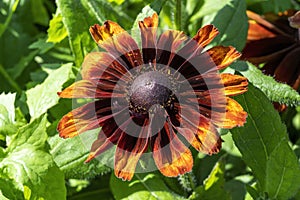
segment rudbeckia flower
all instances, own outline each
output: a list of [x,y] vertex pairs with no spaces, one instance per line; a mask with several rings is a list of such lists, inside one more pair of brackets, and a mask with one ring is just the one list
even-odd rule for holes
[[58,125],[58,131],[61,138],[71,138],[89,130],[101,127],[98,137],[92,144],[90,153],[86,160],[88,162],[115,145],[114,170],[116,176],[125,180],[131,180],[138,164],[144,154],[150,153],[158,170],[165,176],[173,177],[191,171],[193,166],[193,158],[189,148],[189,144],[199,151],[208,154],[214,154],[220,150],[222,141],[216,128],[231,128],[245,124],[247,114],[239,104],[230,97],[246,92],[248,83],[246,78],[238,75],[226,74],[219,74],[217,71],[225,68],[240,57],[240,53],[236,51],[234,47],[217,46],[204,51],[205,47],[214,39],[219,31],[212,25],[207,25],[200,29],[194,37],[190,39],[181,31],[167,30],[158,35],[158,16],[156,13],[139,22],[140,42],[135,41],[126,31],[115,22],[107,21],[101,26],[96,24],[90,28],[90,32],[101,51],[91,53],[86,56],[82,66],[82,79],[58,93],[61,98],[89,98],[95,100],[71,111],[62,118]]
[[[277,81],[289,84],[291,86],[296,90],[298,90],[300,83],[300,45],[299,41],[300,37],[299,24],[300,26],[299,19],[300,13],[296,14],[294,10],[289,10],[277,15],[270,13],[261,16],[251,11],[247,11],[249,25],[247,43],[242,53],[243,53],[242,58],[251,62],[256,65],[263,65],[262,70],[265,74],[274,76]],[[280,111],[284,110],[286,106],[284,105],[275,105]]]

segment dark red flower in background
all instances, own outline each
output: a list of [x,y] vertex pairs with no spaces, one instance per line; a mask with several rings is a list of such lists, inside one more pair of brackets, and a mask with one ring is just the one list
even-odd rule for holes
[[[242,58],[249,61],[257,66],[261,64],[263,65],[262,70],[265,74],[274,76],[277,81],[289,84],[291,86],[296,90],[298,90],[300,83],[300,57],[299,26],[299,12],[295,15],[296,11],[290,10],[277,15],[269,13],[262,16],[250,11],[246,11],[249,19],[249,25],[247,43],[242,53]],[[282,110],[287,106],[281,105],[277,109]]]
[[176,176],[191,171],[193,164],[193,160],[191,152],[182,139],[186,140],[197,150],[207,154],[217,153],[221,147],[221,140],[216,128],[230,128],[243,125],[246,120],[247,114],[237,102],[229,97],[246,92],[248,83],[246,78],[238,75],[226,74],[219,74],[217,70],[224,69],[241,56],[233,47],[216,46],[206,51],[202,49],[218,35],[217,29],[211,25],[201,28],[191,40],[180,31],[165,31],[158,37],[157,31],[158,21],[157,13],[139,22],[141,37],[141,49],[133,38],[115,22],[106,21],[103,26],[95,25],[90,28],[91,35],[104,52],[94,52],[87,55],[82,66],[82,80],[77,81],[58,94],[63,98],[90,98],[95,100],[71,111],[62,118],[58,126],[60,137],[67,138],[73,137],[88,130],[102,127],[97,139],[92,145],[90,154],[85,162],[88,162],[112,146],[117,145],[114,164],[115,175],[127,181],[132,178],[139,160],[144,153],[151,152],[156,165],[160,172],[166,176]]

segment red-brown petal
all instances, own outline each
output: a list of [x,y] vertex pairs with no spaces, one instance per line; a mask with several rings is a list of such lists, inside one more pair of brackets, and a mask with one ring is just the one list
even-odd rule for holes
[[97,128],[101,126],[101,121],[103,121],[102,117],[111,114],[110,100],[101,100],[103,101],[98,101],[89,103],[73,110],[65,115],[60,121],[57,127],[60,137],[65,138],[70,138],[75,136],[88,130],[91,130]]
[[[139,137],[134,137],[123,132],[120,138],[119,138],[117,147],[115,155],[115,163],[114,167],[115,175],[120,178],[124,180],[131,180],[134,174],[136,166],[139,160],[143,153],[147,150],[148,146],[148,141],[149,129],[144,126],[146,128],[142,128]],[[147,120],[145,120],[145,125],[147,124]]]
[[138,46],[132,37],[123,29],[116,23],[111,21],[106,21],[103,26],[95,25],[90,28],[90,32],[94,39],[100,47],[104,49],[118,59],[118,62],[130,69],[134,67],[142,65],[143,63],[142,57]]
[[157,46],[157,62],[164,65],[170,65],[171,60],[173,59],[176,54],[177,51],[180,46],[181,45],[187,40],[187,36],[181,31],[171,30],[167,30],[160,35]]
[[207,45],[208,44],[217,36],[219,32],[218,31],[213,25],[206,25],[198,30],[197,34],[188,42],[187,43],[183,48],[178,51],[178,55],[179,55],[184,58],[190,58],[196,55],[202,51]]
[[139,21],[139,25],[141,33],[142,44],[143,58],[144,63],[155,63],[156,53],[156,34],[158,23],[158,16],[155,12],[151,17],[148,17],[143,20],[144,21]]
[[160,132],[155,139],[153,146],[153,157],[157,167],[163,175],[170,177],[174,177],[188,172],[192,170],[193,164],[193,159],[192,155],[190,151],[179,139],[175,133],[170,123],[165,123],[164,128]]
[[233,62],[238,59],[241,55],[234,47],[230,46],[226,47],[222,46],[217,46],[212,48],[207,51],[213,60],[218,69],[223,69],[230,65]]
[[114,85],[113,83],[105,82],[105,81],[97,83],[95,81],[89,80],[81,80],[74,83],[65,89],[61,92],[58,92],[58,95],[62,98],[111,98],[112,96],[117,97],[124,97],[124,93],[122,92],[117,93],[117,92],[112,93],[112,90],[104,90],[101,88],[105,88],[114,87],[109,85],[113,84]]
[[182,109],[184,109],[184,114],[181,114],[180,118],[180,122],[181,126],[179,127],[175,127],[181,135],[183,135],[186,139],[194,148],[203,153],[211,155],[211,154],[219,152],[221,145],[221,139],[218,133],[216,128],[210,120],[202,115],[196,110],[188,107],[189,106],[182,105]]
[[300,57],[299,59],[300,52],[300,48],[296,48],[289,52],[279,64],[274,73],[275,77],[275,79],[279,80],[280,82],[284,82],[288,84],[293,86],[293,85],[299,77],[300,75]]
[[89,162],[97,156],[107,150],[115,144],[116,144],[122,134],[124,129],[128,124],[129,119],[119,126],[115,121],[113,118],[109,118],[103,122],[103,125],[96,141],[93,142],[88,158],[85,161],[86,163]]
[[81,74],[83,79],[90,80],[90,79],[94,80],[103,79],[113,80],[117,81],[122,78],[122,79],[127,78],[126,80],[128,80],[128,76],[128,72],[127,68],[122,65],[114,58],[108,53],[104,52],[93,52],[88,54],[85,58],[83,63],[82,66]]
[[241,94],[247,91],[247,89],[248,83],[247,78],[244,77],[239,75],[235,75],[224,73],[220,75],[225,88],[225,95],[228,96],[234,96],[240,94]]

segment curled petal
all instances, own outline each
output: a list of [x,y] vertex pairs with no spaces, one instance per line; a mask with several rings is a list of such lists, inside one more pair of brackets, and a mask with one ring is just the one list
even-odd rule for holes
[[125,32],[125,30],[116,23],[108,20],[108,21],[105,22],[103,26],[96,24],[89,29],[90,32],[93,38],[96,43],[101,45],[104,42],[109,39],[113,36]]
[[225,115],[223,118],[220,118],[216,120],[214,120],[214,125],[215,123],[218,127],[223,128],[229,129],[233,128],[237,126],[243,126],[246,121],[247,116],[247,112],[245,112],[240,104],[234,100],[228,97],[227,99],[227,103]]
[[193,162],[192,155],[190,151],[179,139],[175,133],[170,123],[165,123],[164,127],[157,136],[154,141],[153,147],[153,157],[157,167],[163,175],[170,177],[178,176],[178,175],[186,173],[192,170]]
[[217,46],[212,48],[207,51],[210,55],[216,65],[219,70],[224,68],[228,66],[233,62],[238,59],[241,55],[235,48],[231,46],[227,47],[221,46]]
[[225,95],[228,96],[234,96],[240,94],[241,94],[247,91],[247,89],[248,83],[247,78],[244,77],[239,75],[235,75],[224,73],[225,74],[221,74],[221,78],[225,88]]

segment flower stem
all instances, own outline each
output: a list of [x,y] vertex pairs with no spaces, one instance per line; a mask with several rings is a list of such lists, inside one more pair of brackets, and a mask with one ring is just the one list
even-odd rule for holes
[[0,37],[1,37],[7,28],[11,20],[12,16],[16,9],[18,5],[19,1],[20,0],[16,0],[13,4],[10,11],[9,12],[9,13],[6,19],[4,24],[1,28],[0,31]]
[[22,91],[20,87],[18,86],[17,82],[14,81],[6,71],[2,65],[0,63],[0,74],[3,75],[3,76],[14,89],[19,93],[23,92]]
[[177,30],[181,30],[182,27],[180,26],[182,26],[181,21],[182,15],[181,15],[182,13],[181,8],[182,10],[181,1],[182,0],[176,0],[176,12],[175,10],[176,14],[175,18],[176,22],[176,28]]

